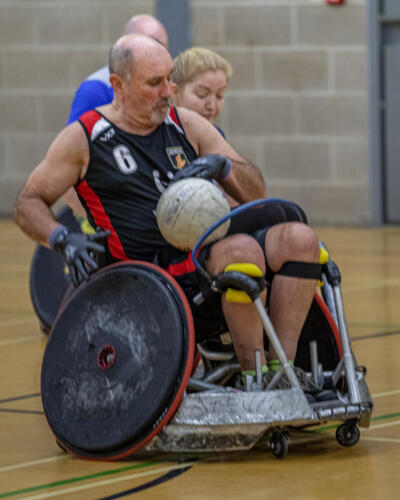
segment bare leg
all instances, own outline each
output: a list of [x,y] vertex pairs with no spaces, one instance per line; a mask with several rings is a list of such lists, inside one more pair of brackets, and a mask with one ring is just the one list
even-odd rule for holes
[[[312,301],[317,282],[311,279],[294,278],[285,276],[275,275],[272,284],[270,294],[270,317],[285,352],[288,358],[294,360],[296,354],[298,340]],[[278,271],[286,261],[295,261],[319,263],[319,242],[314,232],[310,227],[300,223],[287,223],[274,226],[266,233],[266,251],[268,264],[274,272]],[[276,359],[277,355],[271,347],[269,354],[269,359]]]
[[[228,302],[223,293],[222,300],[222,307],[229,329],[236,353],[242,370],[255,370],[255,361],[254,350],[258,348],[261,352],[261,360],[262,364],[266,363],[264,352],[262,324],[253,304],[243,304]],[[212,275],[216,275],[223,271],[226,265],[233,263],[244,262],[250,262],[256,264],[265,274],[265,259],[261,248],[257,242],[251,236],[239,234],[227,238],[214,244],[211,250],[207,265],[208,272]],[[264,292],[259,296],[265,301],[266,292]]]

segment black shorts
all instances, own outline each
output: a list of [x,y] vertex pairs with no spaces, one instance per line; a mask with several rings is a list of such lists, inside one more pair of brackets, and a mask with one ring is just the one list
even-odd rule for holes
[[[181,251],[171,246],[163,249],[159,252],[155,260],[156,264],[165,269],[175,278],[185,292],[191,306],[195,324],[196,338],[200,340],[211,336],[215,336],[229,331],[221,308],[221,295],[210,290],[205,280],[197,272],[192,260],[191,253]],[[304,213],[295,203],[280,201],[260,208],[254,207],[233,217],[227,235],[242,233],[248,234],[255,238],[265,253],[265,237],[268,230],[271,226],[279,223],[295,221],[308,222]],[[198,255],[198,260],[201,266],[204,267],[212,244],[203,248]],[[194,303],[193,298],[201,291],[205,299],[201,306]],[[266,279],[267,283],[272,280],[273,274],[266,261]]]

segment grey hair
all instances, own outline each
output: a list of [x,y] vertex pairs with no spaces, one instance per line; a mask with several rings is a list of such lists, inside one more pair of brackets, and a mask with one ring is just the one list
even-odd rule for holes
[[129,81],[131,73],[133,69],[134,63],[134,59],[133,54],[131,48],[120,45],[114,45],[109,52],[109,70],[110,74],[116,74],[124,79]]

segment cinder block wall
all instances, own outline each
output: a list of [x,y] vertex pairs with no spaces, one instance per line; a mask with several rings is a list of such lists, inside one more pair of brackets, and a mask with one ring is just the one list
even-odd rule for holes
[[364,224],[370,220],[369,203],[369,173],[367,144],[366,15],[366,2],[362,0],[346,0],[344,6],[336,7],[326,5],[324,0],[194,0],[193,5],[193,32],[195,45],[205,45],[219,52],[233,64],[235,72],[227,97],[225,110],[220,121],[229,141],[241,152],[261,167],[266,179],[270,196],[292,199],[304,207],[312,222],[331,224]]
[[[323,1],[307,0],[192,0],[193,43],[214,49],[230,60],[235,70],[220,122],[229,140],[242,154],[255,162],[262,170],[268,183],[270,196],[292,199],[304,207],[312,222],[331,224],[363,224],[369,221],[369,184],[367,151],[366,10],[365,0],[346,0],[344,7],[328,7]],[[126,19],[139,12],[155,13],[155,0],[0,0],[0,215],[10,215],[16,193],[33,168],[42,158],[52,139],[65,123],[75,89],[88,74],[105,64],[109,47],[118,36]]]
[[0,211],[0,215],[11,215],[15,196],[34,167],[44,156],[53,138],[65,125],[76,88],[89,74],[106,64],[110,46],[120,36],[125,22],[133,15],[140,13],[155,14],[155,0],[0,0]]

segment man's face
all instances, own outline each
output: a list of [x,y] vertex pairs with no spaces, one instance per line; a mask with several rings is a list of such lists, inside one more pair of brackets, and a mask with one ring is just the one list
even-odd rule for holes
[[160,46],[157,50],[149,50],[135,62],[130,82],[126,82],[126,88],[125,103],[127,107],[126,111],[137,120],[148,125],[158,125],[162,123],[168,114],[174,87],[170,79],[173,66],[172,60],[168,52]]

